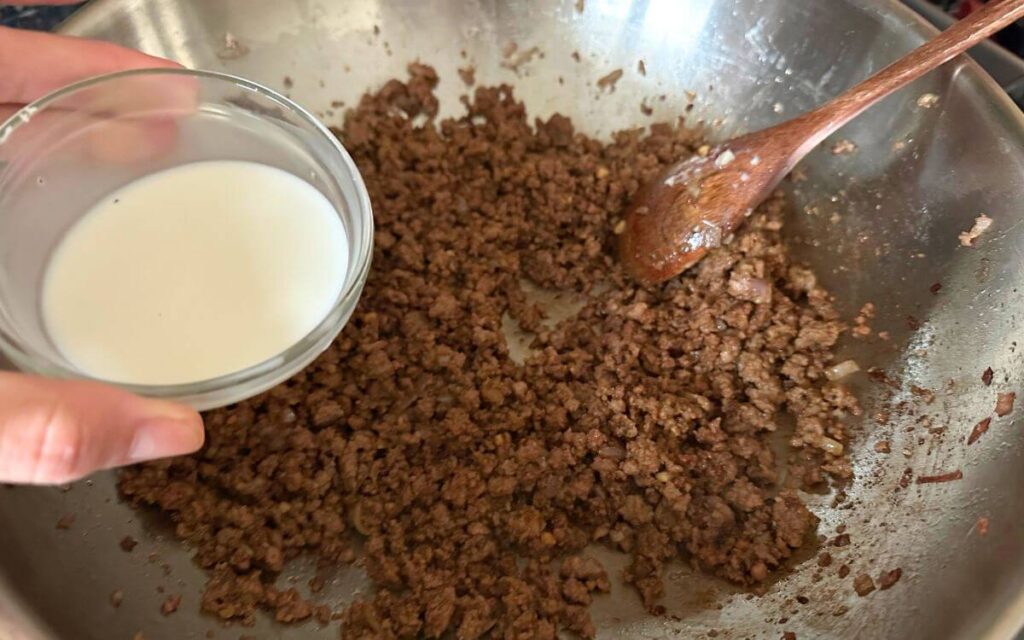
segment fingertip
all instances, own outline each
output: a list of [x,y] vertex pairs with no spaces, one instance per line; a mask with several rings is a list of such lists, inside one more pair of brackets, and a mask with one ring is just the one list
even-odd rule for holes
[[180,419],[162,418],[149,419],[137,427],[127,454],[127,463],[134,463],[187,454],[197,451],[203,444],[205,436],[198,414],[193,418]]

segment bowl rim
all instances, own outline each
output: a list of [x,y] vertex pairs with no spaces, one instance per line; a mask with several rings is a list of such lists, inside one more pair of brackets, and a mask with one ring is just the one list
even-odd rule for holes
[[[294,362],[309,359],[311,349],[323,350],[330,342],[321,346],[327,336],[333,339],[347,320],[348,315],[344,311],[354,308],[368,275],[372,259],[374,225],[372,207],[364,180],[353,159],[331,130],[308,110],[286,96],[260,83],[232,74],[216,71],[183,68],[146,68],[126,70],[94,76],[61,87],[22,107],[0,124],[0,147],[21,127],[31,121],[35,114],[77,92],[127,78],[138,77],[178,76],[227,83],[258,94],[269,99],[295,114],[313,129],[325,141],[350,178],[357,198],[354,214],[362,223],[353,254],[355,268],[348,272],[345,283],[335,302],[313,329],[285,350],[246,368],[211,378],[184,383],[163,385],[129,383],[92,376],[63,365],[22,346],[16,338],[0,327],[0,349],[19,369],[53,377],[91,381],[113,385],[140,395],[170,399],[195,400],[235,389],[257,385]],[[223,403],[198,401],[205,409]]]

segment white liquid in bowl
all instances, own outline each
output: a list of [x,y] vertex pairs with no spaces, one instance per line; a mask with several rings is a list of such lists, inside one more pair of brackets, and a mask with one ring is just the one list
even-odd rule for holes
[[149,175],[118,190],[101,201],[71,228],[52,256],[44,281],[42,312],[52,342],[73,365],[92,377],[123,383],[162,385],[201,381],[242,370],[281,354],[315,328],[333,307],[345,283],[349,256],[345,229],[330,201],[312,185],[286,171],[256,163],[237,161],[211,161],[185,165]]

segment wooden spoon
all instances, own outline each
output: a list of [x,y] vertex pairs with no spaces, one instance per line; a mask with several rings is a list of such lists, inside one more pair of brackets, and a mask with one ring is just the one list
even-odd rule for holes
[[641,282],[656,283],[669,279],[696,263],[711,249],[721,245],[809,151],[842,126],[881,99],[966,50],[1017,19],[1024,17],[1024,0],[993,0],[980,10],[952,26],[938,36],[821,107],[773,127],[739,137],[713,147],[704,155],[693,156],[672,166],[638,192],[629,207],[619,244],[620,259],[630,274]]

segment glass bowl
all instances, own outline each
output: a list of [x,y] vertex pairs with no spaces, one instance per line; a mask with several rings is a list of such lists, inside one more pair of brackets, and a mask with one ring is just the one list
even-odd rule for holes
[[104,196],[146,175],[188,163],[215,160],[240,160],[260,163],[288,171],[316,187],[334,206],[346,230],[349,258],[346,283],[329,312],[314,329],[282,353],[246,369],[210,379],[174,385],[136,385],[104,380],[138,394],[182,402],[202,410],[234,403],[272,387],[298,372],[329,346],[351,316],[367,278],[372,253],[373,219],[366,187],[352,159],[328,129],[306,110],[278,93],[246,79],[215,72],[178,69],[132,70],[89,79],[59,90],[21,109],[0,126],[0,350],[15,366],[27,372],[62,378],[93,379],[64,358],[46,332],[41,303],[44,276],[51,256],[66,232]]

